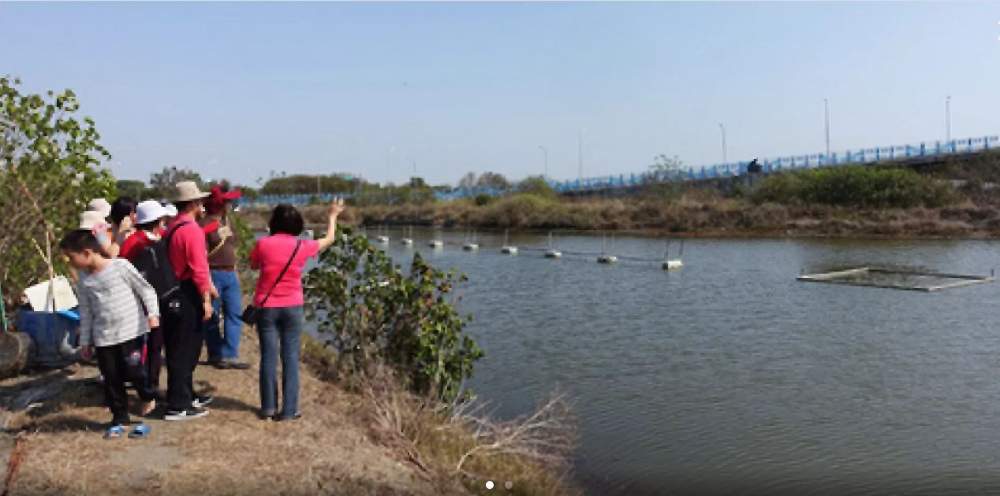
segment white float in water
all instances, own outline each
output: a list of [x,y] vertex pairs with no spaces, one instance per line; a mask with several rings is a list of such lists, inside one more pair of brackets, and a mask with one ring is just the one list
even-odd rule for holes
[[471,235],[467,231],[466,236],[466,240],[463,246],[463,250],[468,251],[476,251],[479,249],[479,245],[476,241],[476,235],[474,231]]
[[381,235],[376,238],[377,242],[382,243],[380,244],[385,244],[389,243],[390,239],[389,237],[384,235]]
[[548,241],[549,249],[544,253],[545,258],[557,259],[562,257],[562,252],[558,250],[554,247],[553,240],[552,232],[549,232],[548,237]]
[[413,246],[414,242],[412,238],[412,227],[408,227],[404,233],[404,237],[400,241],[402,245],[409,246]]
[[674,260],[668,260],[663,263],[662,266],[663,269],[669,271],[679,270],[683,268],[683,264],[681,260],[678,259]]
[[409,238],[402,238],[401,240],[401,244],[408,246],[412,246],[414,244],[413,239]]
[[518,248],[509,244],[508,241],[508,231],[505,230],[504,243],[500,251],[504,254],[511,255],[516,255],[518,252]]
[[662,265],[663,270],[670,271],[680,270],[684,267],[681,258],[683,254],[684,243],[682,239],[680,242],[680,253],[676,259],[671,259],[669,254],[670,242],[666,242],[664,261]]
[[444,244],[442,240],[436,239],[429,241],[429,246],[432,248],[438,249],[443,248]]
[[601,264],[613,264],[618,262],[618,257],[616,256],[607,254],[607,238],[605,235],[602,239],[602,254],[597,258],[597,262]]

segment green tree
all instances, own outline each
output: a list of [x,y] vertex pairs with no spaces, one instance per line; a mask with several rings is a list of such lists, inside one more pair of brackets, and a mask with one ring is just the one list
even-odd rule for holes
[[129,196],[138,200],[145,199],[147,190],[145,183],[141,181],[133,180],[118,180],[116,183],[117,196]]
[[151,174],[149,183],[153,193],[158,197],[162,199],[169,199],[172,195],[178,182],[187,181],[194,181],[201,187],[206,186],[200,174],[192,170],[175,166],[169,166],[164,168],[159,172]]
[[3,299],[9,305],[16,305],[25,287],[65,270],[62,258],[54,255],[54,246],[65,231],[74,227],[89,200],[99,197],[110,197],[116,188],[111,174],[101,167],[101,161],[110,159],[110,154],[98,141],[100,136],[92,119],[85,117],[79,120],[73,116],[80,108],[74,93],[68,89],[58,93],[49,90],[45,95],[21,93],[19,79],[0,76],[0,212],[0,252],[5,257],[0,272],[3,283]]
[[543,176],[533,176],[524,179],[517,184],[516,190],[520,193],[534,194],[541,197],[550,198],[555,198],[557,195],[556,191],[550,186]]
[[654,163],[649,166],[650,171],[654,174],[657,179],[671,179],[680,173],[684,165],[682,160],[676,154],[672,157],[665,154],[660,154],[654,157]]
[[413,392],[451,401],[461,393],[463,381],[472,375],[474,362],[484,354],[472,338],[463,332],[467,320],[456,311],[452,294],[456,284],[466,280],[463,275],[440,271],[427,264],[417,252],[414,256],[408,275],[395,265],[385,252],[371,245],[365,237],[354,234],[346,227],[338,236],[335,246],[321,256],[319,265],[308,273],[305,282],[308,310],[317,319],[320,336],[328,339],[337,355],[336,367],[348,386],[360,384],[383,365],[391,366]]

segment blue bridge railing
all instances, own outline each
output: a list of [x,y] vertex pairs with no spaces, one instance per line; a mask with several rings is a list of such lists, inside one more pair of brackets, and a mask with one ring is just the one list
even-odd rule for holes
[[[763,173],[854,164],[866,164],[937,157],[981,151],[997,147],[1000,138],[996,135],[947,141],[924,142],[917,144],[855,149],[828,155],[824,153],[759,159]],[[634,188],[653,183],[695,181],[741,176],[746,174],[750,160],[690,167],[657,173],[649,172],[613,175],[564,181],[546,180],[556,192],[564,194]],[[329,202],[339,195],[332,193],[279,195],[262,195],[252,201],[243,200],[241,204],[263,204],[272,205],[280,203],[303,205],[318,201]],[[478,187],[474,188],[458,188],[448,191],[439,191],[434,194],[438,200],[451,200],[485,195],[490,196],[500,196],[509,192],[500,188]],[[352,195],[340,195],[349,199]]]

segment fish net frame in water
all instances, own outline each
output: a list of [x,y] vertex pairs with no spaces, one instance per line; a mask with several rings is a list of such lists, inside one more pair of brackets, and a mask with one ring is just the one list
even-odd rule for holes
[[811,282],[891,289],[930,292],[984,283],[993,282],[994,276],[965,275],[914,270],[881,268],[875,267],[858,267],[849,269],[827,272],[801,275],[797,279],[804,282]]

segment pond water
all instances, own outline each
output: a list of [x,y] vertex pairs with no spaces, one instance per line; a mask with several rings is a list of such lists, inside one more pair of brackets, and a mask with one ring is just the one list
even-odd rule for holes
[[[573,254],[554,261],[524,247],[546,247],[545,234],[518,234],[509,240],[523,250],[515,257],[500,254],[503,235],[483,235],[479,252],[462,252],[463,233],[443,233],[446,246],[438,251],[426,246],[433,232],[417,231],[412,249],[399,244],[400,232],[393,230],[387,250],[404,266],[415,248],[440,268],[457,268],[469,275],[460,308],[476,317],[469,330],[486,352],[470,385],[502,418],[525,414],[556,389],[569,395],[580,427],[574,474],[590,494],[953,494],[1000,492],[1000,335],[997,324],[1000,285],[984,284],[930,293],[797,282],[800,272],[870,264],[916,267],[951,273],[988,274],[996,264],[1000,243],[977,241],[687,240],[684,250],[684,270],[667,273],[660,266],[665,244],[659,239],[620,236],[605,243],[600,236],[556,236],[557,247]],[[605,245],[611,254],[637,258],[610,266],[594,263]]]

